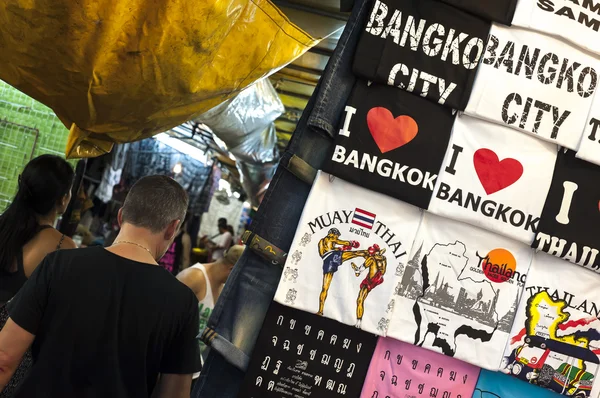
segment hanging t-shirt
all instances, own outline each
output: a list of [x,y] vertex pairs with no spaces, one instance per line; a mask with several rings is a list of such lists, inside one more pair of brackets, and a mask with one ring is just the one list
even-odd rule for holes
[[480,369],[470,364],[409,344],[388,338],[379,338],[363,387],[361,398],[384,397],[402,397],[421,398],[440,397],[471,398],[479,375]]
[[552,174],[557,155],[558,147],[500,125],[467,116],[461,116],[456,120],[448,150],[429,209],[433,213],[472,224],[520,241],[530,245],[534,238],[535,234],[552,178]]
[[597,0],[519,0],[513,20],[513,25],[533,29],[548,34],[562,37],[576,46],[600,54],[600,17],[599,13],[600,7]]
[[493,372],[485,370],[481,370],[479,378],[472,398],[516,398],[520,397],[535,398],[560,398],[557,394],[548,390],[540,388],[536,386],[512,377],[507,376],[499,372]]
[[598,129],[600,126],[600,95],[596,94],[588,117],[584,132],[577,151],[576,157],[598,165],[600,165],[600,132]]
[[426,209],[430,202],[436,179],[445,154],[454,118],[452,110],[388,86],[358,81],[345,108],[345,117],[335,143],[332,155],[323,168],[327,172],[369,189],[387,194],[419,207]]
[[547,197],[539,224],[538,232],[532,245],[533,248],[543,251],[593,270],[600,273],[600,256],[598,256],[600,247],[600,194],[600,166],[575,158],[575,152],[561,150],[558,155],[550,190]]
[[511,24],[517,3],[517,0],[496,0],[492,1],[472,0],[440,0],[490,21],[497,22],[507,25],[511,25]]
[[483,368],[496,370],[500,364],[520,295],[524,286],[533,251],[525,245],[469,225],[426,213],[423,219],[401,282],[397,289],[394,309],[388,336],[451,356]]
[[500,370],[532,384],[547,388],[564,395],[580,397],[598,397],[597,393],[590,395],[592,387],[595,383],[600,361],[600,299],[600,276],[582,268],[543,253],[538,253],[534,257],[523,295],[519,305],[502,365]]
[[506,125],[572,149],[577,148],[590,109],[597,83],[598,60],[558,39],[524,29],[509,28],[493,24],[485,53],[482,59],[470,100],[464,113]]
[[279,398],[283,397],[306,398],[329,398],[333,396],[341,396],[349,398],[358,398],[377,341],[376,336],[322,317],[293,309],[273,302],[268,311],[253,352],[238,398]]
[[379,335],[385,335],[391,314],[394,289],[401,276],[421,218],[421,212],[418,208],[389,197],[352,184],[323,172],[319,172],[307,201],[295,235],[275,297],[277,302],[312,313],[325,316]]
[[490,23],[449,5],[433,0],[375,0],[374,4],[356,50],[353,67],[355,74],[366,79],[394,86],[419,95],[437,103],[456,109],[464,110],[467,104],[480,58],[483,53],[487,36],[490,28]]

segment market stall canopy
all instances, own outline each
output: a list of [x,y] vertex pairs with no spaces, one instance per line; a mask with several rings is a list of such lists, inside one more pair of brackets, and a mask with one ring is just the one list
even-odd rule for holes
[[4,56],[0,68],[0,78],[53,109],[70,131],[66,153],[69,158],[96,156],[110,151],[113,142],[130,142],[148,137],[176,126],[218,105],[257,80],[274,72],[297,58],[318,42],[291,22],[269,0],[206,0],[199,2],[184,0],[81,0],[77,2],[66,0],[6,0],[0,3],[0,53]]

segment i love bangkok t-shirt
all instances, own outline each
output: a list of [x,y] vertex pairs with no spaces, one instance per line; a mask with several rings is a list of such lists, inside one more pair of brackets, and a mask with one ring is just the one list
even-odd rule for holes
[[394,289],[409,258],[409,252],[421,218],[421,209],[387,196],[352,184],[323,172],[319,172],[307,201],[296,232],[275,297],[277,302],[308,312],[324,316],[378,335],[386,335],[391,315]]
[[525,29],[511,28],[493,24],[468,105],[465,110],[467,114],[509,126],[540,138],[575,150],[578,146],[597,86],[598,59],[581,51],[559,39]]
[[466,222],[520,241],[528,245],[533,241],[552,178],[552,174],[558,150],[556,145],[535,138],[503,126],[482,120],[463,115],[456,119],[449,147],[429,209],[433,213]]
[[399,88],[421,96],[439,104],[463,111],[467,104],[479,62],[483,53],[490,26],[489,22],[444,3],[433,0],[375,0],[355,53],[353,69],[357,76]]
[[425,213],[411,252],[411,257],[404,270],[402,280],[397,288],[393,314],[388,336],[453,357],[483,368],[494,370],[500,365],[519,299],[525,283],[533,252],[528,246],[493,233],[456,221]]
[[374,83],[370,85],[365,81],[359,80],[354,88],[345,110],[345,114],[331,155],[323,167],[324,171],[366,188],[389,195],[416,206],[426,209],[430,202],[438,173],[445,155],[454,119],[451,109],[442,106],[389,86]]

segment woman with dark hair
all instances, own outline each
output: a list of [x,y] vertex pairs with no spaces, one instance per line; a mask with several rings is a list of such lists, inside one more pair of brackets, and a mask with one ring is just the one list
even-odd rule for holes
[[29,161],[19,178],[18,191],[13,201],[0,217],[0,305],[4,304],[16,294],[47,254],[58,249],[76,248],[76,243],[53,228],[57,216],[65,211],[71,197],[71,189],[74,177],[74,172],[70,164],[60,157],[49,155],[43,155]]

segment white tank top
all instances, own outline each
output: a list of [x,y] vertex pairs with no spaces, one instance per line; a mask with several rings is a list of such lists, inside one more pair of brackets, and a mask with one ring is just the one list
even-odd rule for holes
[[[214,298],[210,281],[206,269],[203,264],[198,263],[190,268],[201,270],[205,278],[206,284],[206,293],[204,298],[200,300],[198,305],[200,321],[199,329],[199,333],[202,333],[214,308],[215,304]],[[206,345],[201,341],[199,342],[200,348],[202,365],[204,365],[204,361],[207,354]],[[192,378],[195,379],[199,377],[200,373],[195,373]]]
[[215,304],[211,284],[206,269],[203,264],[198,263],[190,268],[201,270],[205,278],[206,282],[206,293],[203,299],[199,301],[199,305],[203,305],[205,309],[206,308],[213,309]]

